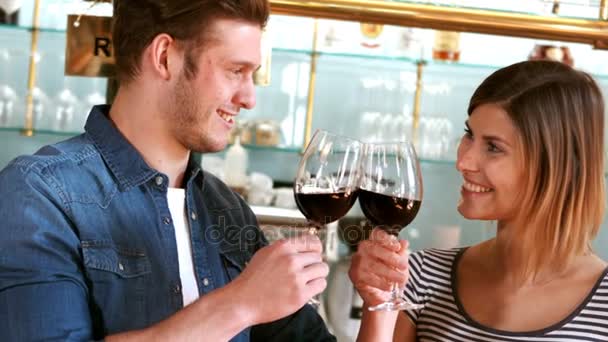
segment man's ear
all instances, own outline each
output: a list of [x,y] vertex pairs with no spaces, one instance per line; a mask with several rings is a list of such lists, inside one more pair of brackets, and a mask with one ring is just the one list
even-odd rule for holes
[[149,60],[150,70],[159,77],[167,81],[171,80],[171,78],[176,76],[181,64],[179,50],[177,46],[177,43],[174,38],[167,34],[161,33],[155,37],[148,47],[147,59]]

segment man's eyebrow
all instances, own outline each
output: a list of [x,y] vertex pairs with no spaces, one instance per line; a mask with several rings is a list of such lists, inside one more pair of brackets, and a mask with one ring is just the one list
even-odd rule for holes
[[241,66],[245,66],[253,69],[257,71],[257,70],[262,66],[248,61],[242,60],[229,60],[228,63]]

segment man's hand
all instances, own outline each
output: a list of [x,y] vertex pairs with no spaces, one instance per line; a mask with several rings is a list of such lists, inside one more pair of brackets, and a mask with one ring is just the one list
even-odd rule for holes
[[324,290],[327,284],[326,277],[329,272],[329,267],[322,259],[322,245],[318,237],[310,235],[303,235],[299,237],[280,240],[271,245],[261,249],[255,254],[242,274],[227,286],[240,288],[238,298],[250,314],[254,325],[273,321],[289,315],[300,309],[310,298]]
[[403,240],[399,241],[394,237],[376,227],[373,231],[369,239],[359,243],[357,251],[353,256],[349,273],[351,280],[367,306],[374,306],[390,299],[391,284],[396,283],[402,286],[408,281],[408,259],[407,252],[408,242]]

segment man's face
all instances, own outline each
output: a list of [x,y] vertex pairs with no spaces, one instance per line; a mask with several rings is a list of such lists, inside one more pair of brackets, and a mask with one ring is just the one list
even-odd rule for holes
[[178,141],[187,149],[198,152],[214,152],[224,149],[228,141],[229,133],[241,108],[252,109],[255,105],[255,91],[252,77],[254,72],[260,65],[261,53],[260,49],[261,39],[261,28],[256,24],[236,20],[220,19],[211,27],[211,37],[200,56],[194,61],[198,68],[197,73],[189,80],[183,69],[179,75],[172,92],[168,108],[169,114],[167,124]]

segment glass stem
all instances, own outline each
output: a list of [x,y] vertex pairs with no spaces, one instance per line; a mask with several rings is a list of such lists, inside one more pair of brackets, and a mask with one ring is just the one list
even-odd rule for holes
[[400,299],[400,295],[401,290],[398,284],[397,283],[393,283],[392,285],[391,292],[391,301],[394,302],[395,302]]

